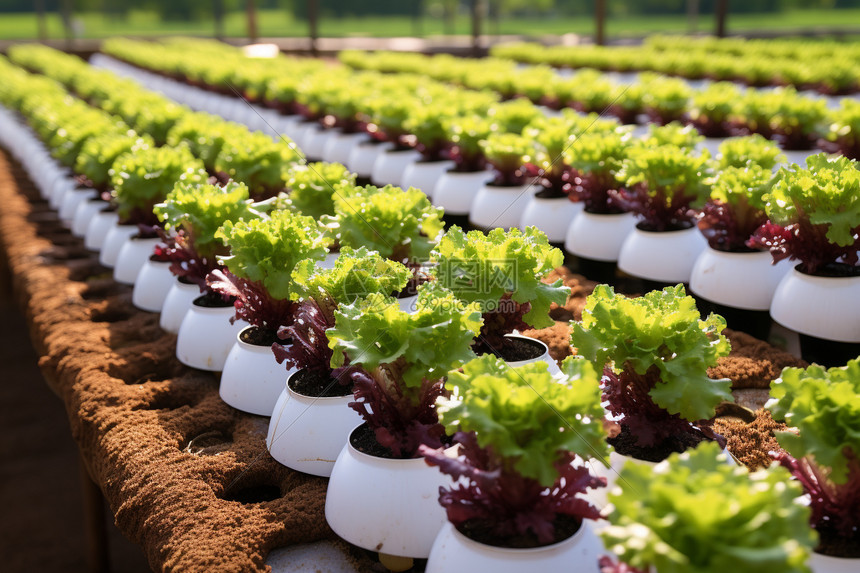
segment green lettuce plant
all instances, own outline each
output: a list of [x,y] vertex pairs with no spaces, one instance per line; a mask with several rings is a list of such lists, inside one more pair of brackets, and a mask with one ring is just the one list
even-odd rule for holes
[[726,137],[730,132],[729,119],[741,95],[741,90],[732,82],[717,82],[709,85],[703,90],[693,93],[686,115],[687,120],[703,135],[707,137]]
[[724,167],[713,180],[710,197],[703,207],[697,224],[711,247],[717,250],[729,252],[747,252],[752,249],[746,244],[759,227],[766,222],[764,194],[768,192],[773,175],[771,169],[750,161],[745,167]]
[[224,177],[244,182],[249,188],[254,199],[264,199],[274,196],[284,189],[286,171],[302,159],[295,145],[290,140],[274,142],[268,135],[261,132],[248,132],[242,136],[226,139],[215,161],[215,170]]
[[651,231],[677,230],[691,227],[696,219],[694,209],[702,206],[710,195],[709,178],[709,156],[706,151],[699,155],[692,155],[689,150],[669,144],[656,147],[640,145],[630,148],[617,177],[625,186],[613,196],[621,207],[636,214],[640,220],[639,227]]
[[819,143],[820,147],[829,152],[838,153],[855,160],[860,159],[860,101],[849,98],[842,98],[839,108],[830,112],[828,118],[829,124],[823,139]]
[[127,152],[119,156],[111,166],[110,172],[113,199],[116,205],[121,224],[135,224],[155,226],[159,223],[153,208],[164,199],[177,183],[199,184],[207,181],[207,176],[203,164],[191,154],[187,147],[146,147]]
[[719,145],[716,161],[718,169],[723,169],[731,167],[745,167],[751,164],[770,170],[774,169],[778,163],[785,161],[785,157],[778,145],[758,134],[754,135],[728,138]]
[[465,534],[477,531],[490,539],[475,539],[497,545],[534,546],[560,541],[556,526],[560,517],[598,519],[600,511],[579,495],[589,488],[605,486],[606,480],[589,475],[589,466],[581,461],[595,457],[605,461],[609,456],[600,403],[599,374],[588,361],[570,358],[563,364],[564,378],[553,378],[542,361],[512,368],[497,357],[484,356],[464,364],[461,370],[449,373],[447,384],[453,396],[438,398],[439,420],[460,447],[457,458],[447,457],[442,449],[434,450],[425,446],[421,450],[427,462],[453,478],[455,485],[440,489],[440,500],[452,524]]
[[282,210],[272,212],[269,217],[236,221],[225,221],[215,235],[229,248],[230,254],[220,258],[227,271],[214,270],[206,281],[214,291],[235,297],[236,319],[242,319],[273,337],[280,327],[292,324],[299,292],[292,278],[293,271],[298,263],[305,259],[319,261],[325,257],[330,242],[321,228],[313,218]]
[[155,206],[154,212],[163,225],[165,232],[162,237],[167,246],[156,248],[156,255],[171,263],[171,272],[178,277],[198,285],[202,291],[211,292],[205,278],[220,266],[217,257],[229,254],[228,249],[220,237],[216,236],[219,229],[226,221],[237,222],[241,220],[247,221],[262,216],[267,206],[253,204],[246,185],[231,181],[223,186],[178,181],[163,202]]
[[216,116],[207,113],[199,112],[187,114],[180,118],[167,134],[167,144],[173,148],[185,143],[194,155],[202,160],[207,170],[214,173],[216,160],[226,141],[240,138],[247,133],[247,128],[239,124],[228,122]]
[[721,458],[717,444],[702,444],[693,450],[673,455],[655,467],[628,462],[620,472],[617,488],[608,496],[615,509],[608,516],[611,525],[600,532],[605,545],[622,563],[615,563],[608,556],[601,559],[601,571],[605,573],[646,573],[652,571],[663,573],[720,573],[730,569],[739,573],[809,573],[806,563],[815,537],[806,525],[810,509],[795,502],[801,490],[780,467],[749,473],[746,468],[728,464]]
[[449,152],[450,159],[455,162],[455,170],[459,172],[477,172],[484,168],[485,160],[480,142],[491,133],[493,125],[492,121],[480,115],[472,114],[449,118],[445,125],[447,138],[452,143]]
[[494,176],[493,184],[500,186],[515,186],[522,185],[526,178],[525,164],[531,162],[536,153],[535,145],[532,140],[518,134],[493,132],[489,134],[486,139],[480,141],[480,145],[487,162],[494,170]]
[[784,259],[799,260],[801,271],[811,274],[833,272],[850,274],[859,272],[857,242],[860,235],[860,172],[857,168],[857,162],[844,157],[830,158],[824,153],[808,157],[806,169],[793,165],[779,170],[769,192],[764,195],[766,215],[770,219],[755,232],[751,244],[769,249],[775,261]]
[[335,313],[336,326],[328,331],[329,347],[333,350],[332,367],[342,367],[347,359],[355,369],[351,374],[356,401],[349,405],[359,413],[373,432],[379,445],[398,458],[414,458],[421,443],[436,448],[442,446],[443,429],[438,420],[435,401],[444,391],[443,376],[474,357],[469,344],[481,327],[481,316],[477,304],[464,304],[448,292],[428,282],[420,289],[416,314],[410,314],[401,310],[395,300],[380,294],[373,294],[352,304],[341,305]]
[[294,165],[285,173],[286,186],[289,191],[288,199],[290,207],[303,214],[318,220],[324,215],[334,215],[335,211],[333,197],[339,193],[348,193],[351,187],[355,185],[356,175],[341,164],[337,163],[315,162],[317,163],[299,164]]
[[358,299],[374,293],[389,295],[404,288],[411,277],[411,272],[402,264],[383,258],[377,253],[363,247],[354,251],[347,247],[342,250],[332,269],[322,269],[309,258],[297,263],[292,276],[300,300],[291,325],[281,328],[278,333],[279,338],[288,341],[285,345],[274,343],[272,348],[278,363],[285,363],[287,369],[301,370],[328,384],[334,378],[340,383],[336,392],[343,392],[350,382],[349,377],[335,375],[331,365],[333,351],[329,348],[326,331],[335,326],[335,311],[342,305],[352,304]]
[[688,106],[692,91],[688,83],[681,79],[655,75],[656,74],[640,74],[640,81],[643,85],[643,103],[646,111],[654,122],[664,124],[681,119]]
[[107,185],[110,180],[110,168],[119,156],[129,152],[133,154],[142,149],[155,146],[153,140],[146,135],[140,136],[132,131],[125,134],[120,134],[109,132],[89,138],[83,145],[75,163],[75,171],[87,178],[94,188],[102,192],[107,190]]
[[[605,369],[604,394],[608,411],[615,416],[620,416],[621,439],[633,441],[628,450],[618,452],[629,456],[636,449],[636,456],[650,461],[660,461],[667,451],[682,451],[701,440],[718,438],[710,426],[716,407],[724,401],[734,401],[730,392],[731,380],[710,380],[706,370],[730,352],[730,344],[721,333],[725,326],[724,318],[713,314],[702,320],[693,298],[686,295],[683,284],[654,291],[637,298],[627,298],[606,285],[598,285],[586,301],[581,321],[572,323],[571,342],[579,355],[593,362],[597,369]],[[616,450],[623,444],[615,441]]]
[[778,379],[771,383],[771,400],[766,406],[777,420],[783,420],[792,430],[776,433],[777,441],[786,451],[772,455],[796,478],[810,498],[811,517],[809,522],[819,536],[819,552],[838,557],[860,557],[858,542],[860,538],[860,358],[848,362],[846,366],[826,369],[814,363],[807,368],[785,368]]
[[379,253],[386,258],[400,262],[419,263],[427,260],[440,232],[443,228],[441,208],[433,207],[425,194],[413,187],[406,190],[389,185],[382,188],[372,186],[356,187],[351,194],[334,194],[335,219],[329,222],[341,245],[357,248],[364,246]]
[[617,129],[609,131],[590,131],[580,135],[564,153],[564,162],[570,166],[573,186],[571,195],[584,203],[585,210],[591,213],[619,213],[624,211],[614,200],[620,185],[617,175],[621,168],[631,141],[630,130]]
[[543,283],[541,279],[562,263],[562,253],[549,245],[546,235],[534,227],[506,231],[498,228],[485,233],[476,230],[465,233],[458,226],[453,226],[444,234],[433,252],[430,272],[437,282],[465,302],[478,304],[484,318],[484,324],[474,343],[475,351],[480,354],[490,353],[503,356],[513,343],[506,335],[516,329],[543,328],[555,324],[548,314],[552,303],[563,305],[570,291],[559,280],[552,284]]

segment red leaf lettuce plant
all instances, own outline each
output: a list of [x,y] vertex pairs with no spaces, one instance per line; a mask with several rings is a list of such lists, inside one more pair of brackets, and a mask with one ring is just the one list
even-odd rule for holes
[[800,272],[822,275],[855,275],[859,272],[857,243],[860,236],[860,172],[857,168],[857,162],[844,157],[830,158],[824,153],[808,157],[806,169],[796,166],[780,169],[769,192],[764,195],[766,213],[769,220],[758,229],[750,241],[750,245],[769,249],[775,261],[785,259],[798,260]]
[[601,573],[690,573],[721,573],[728,570],[739,573],[809,573],[806,564],[815,536],[806,525],[810,511],[795,501],[800,489],[780,467],[749,473],[746,468],[728,464],[721,458],[717,444],[707,443],[681,454],[673,454],[665,461],[655,467],[628,462],[621,470],[617,488],[608,496],[615,509],[607,517],[612,524],[600,532],[606,547],[621,560],[617,563],[608,556],[600,560]]
[[543,328],[555,324],[549,315],[551,303],[564,304],[569,292],[560,279],[553,284],[545,284],[540,278],[562,264],[563,255],[559,250],[550,246],[545,235],[535,227],[527,227],[525,231],[514,229],[507,231],[498,228],[485,233],[476,230],[465,233],[458,226],[453,226],[444,234],[433,252],[431,274],[439,284],[450,290],[461,300],[478,305],[484,317],[483,325],[473,345],[477,354],[504,355],[512,341],[505,336],[516,329]]
[[273,211],[269,217],[236,222],[226,221],[215,234],[230,250],[230,255],[219,257],[226,270],[215,269],[206,280],[213,291],[235,297],[236,319],[245,320],[274,341],[278,328],[292,324],[297,302],[298,292],[292,278],[293,269],[303,259],[321,260],[325,257],[329,240],[314,219],[287,211]]
[[527,175],[525,164],[531,162],[535,155],[536,149],[532,140],[521,135],[510,133],[494,133],[489,134],[485,140],[480,141],[480,145],[487,163],[494,171],[493,185],[500,186],[516,186],[523,185],[526,181]]
[[797,431],[778,432],[776,437],[779,443],[786,451],[772,454],[803,487],[810,498],[811,517],[810,524],[818,533],[820,541],[818,552],[837,557],[860,557],[860,358],[848,362],[846,366],[826,369],[814,363],[805,369],[785,368],[778,379],[771,383],[771,400],[766,406],[776,419],[783,420]]
[[444,450],[422,446],[421,451],[427,461],[455,480],[455,486],[440,489],[440,502],[446,510],[449,521],[463,533],[488,544],[510,547],[539,546],[559,541],[573,529],[560,527],[564,518],[572,518],[578,527],[583,519],[599,519],[599,510],[579,495],[587,489],[605,486],[607,480],[591,475],[584,460],[595,456],[606,461],[608,455],[600,403],[599,375],[588,361],[569,358],[563,365],[565,378],[557,379],[548,374],[546,363],[539,362],[512,368],[498,358],[486,355],[466,363],[460,371],[451,371],[447,384],[452,390],[451,398],[441,397],[438,402],[439,419],[460,446],[457,458],[446,457]]
[[610,214],[624,212],[616,200],[620,186],[617,176],[631,141],[631,132],[626,129],[620,128],[615,130],[587,132],[578,137],[573,144],[565,152],[565,162],[570,166],[573,185],[570,195],[571,199],[582,201],[585,210],[591,213]]
[[604,370],[603,397],[608,402],[607,409],[621,427],[621,435],[610,440],[622,455],[632,455],[648,461],[660,461],[668,451],[681,451],[705,439],[717,439],[725,446],[725,441],[713,431],[711,421],[720,402],[733,401],[729,379],[710,380],[706,370],[730,352],[730,344],[721,333],[725,326],[723,318],[712,313],[706,320],[701,320],[693,298],[685,295],[683,284],[651,292],[639,298],[630,298],[617,294],[608,285],[598,285],[587,299],[581,322],[573,322],[571,340],[579,355],[593,362],[596,368]]
[[167,246],[156,248],[156,257],[171,262],[170,270],[177,277],[198,285],[202,292],[212,292],[205,280],[211,271],[222,267],[216,257],[226,255],[230,252],[216,232],[227,221],[237,222],[261,217],[268,205],[251,203],[247,186],[231,181],[222,187],[210,184],[202,185],[178,181],[163,203],[156,205],[154,211],[164,226],[166,233],[161,236]]
[[441,447],[444,430],[437,420],[436,399],[444,393],[443,377],[451,370],[474,358],[469,344],[481,327],[482,320],[477,304],[465,304],[431,282],[419,289],[418,310],[413,315],[402,311],[393,299],[380,294],[373,294],[350,305],[343,305],[335,312],[336,324],[328,333],[330,348],[334,351],[332,365],[340,368],[348,358],[350,365],[362,367],[352,373],[355,401],[349,405],[359,413],[373,432],[379,445],[391,452],[393,458],[415,458],[421,443],[433,448]]

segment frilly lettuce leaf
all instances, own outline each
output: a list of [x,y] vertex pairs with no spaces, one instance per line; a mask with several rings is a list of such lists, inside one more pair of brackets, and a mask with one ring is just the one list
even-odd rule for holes
[[627,462],[620,473],[616,488],[608,496],[615,509],[608,517],[611,525],[600,532],[606,548],[628,564],[644,571],[656,570],[662,573],[722,573],[729,571],[740,573],[809,573],[806,564],[811,549],[816,543],[816,535],[808,524],[809,508],[795,502],[801,493],[800,484],[789,480],[788,472],[778,467],[750,474],[746,468],[725,462],[720,455],[720,447],[712,442],[703,442],[696,449],[672,456],[655,467]]
[[313,260],[307,259],[298,263],[292,274],[296,292],[303,298],[313,298],[324,297],[332,300],[339,305],[349,304],[372,293],[390,295],[404,288],[412,274],[404,265],[384,258],[374,251],[369,251],[364,247],[354,250],[344,246],[332,269],[321,269]]
[[507,231],[497,228],[486,234],[478,230],[465,233],[459,227],[453,226],[443,235],[434,251],[432,259],[436,264],[431,271],[442,286],[451,290],[459,298],[467,302],[478,302],[483,312],[495,306],[504,295],[510,295],[516,303],[531,303],[531,310],[523,317],[527,323],[535,328],[543,328],[554,324],[548,313],[552,303],[563,305],[569,294],[569,289],[563,286],[561,280],[551,284],[544,283],[539,279],[563,263],[563,255],[558,249],[551,247],[545,235],[535,227],[529,227],[524,231],[513,229]]
[[236,222],[228,221],[216,232],[215,237],[222,240],[230,249],[231,255],[221,259],[231,273],[241,278],[260,283],[265,287],[271,297],[278,300],[295,299],[298,295],[292,279],[292,273],[297,264],[304,259],[321,260],[326,256],[329,241],[314,219],[285,211],[274,211],[270,218]]
[[661,382],[649,394],[658,406],[689,421],[705,420],[713,417],[716,406],[724,401],[732,401],[729,380],[713,380],[707,377],[707,369],[716,364],[718,357],[729,355],[730,343],[720,332],[725,328],[725,319],[713,313],[702,321],[692,297],[686,296],[683,284],[654,291],[637,298],[627,298],[606,285],[598,285],[587,300],[581,322],[572,322],[572,342],[580,355],[592,361],[598,369],[611,363],[617,371],[630,368],[642,376],[653,365],[659,369]]
[[784,420],[789,425],[797,428],[799,432],[778,432],[777,438],[781,446],[796,458],[810,457],[819,465],[830,469],[829,478],[841,485],[848,480],[849,462],[845,452],[850,452],[855,459],[860,456],[860,358],[848,362],[846,366],[826,369],[814,363],[805,369],[788,367],[783,370],[779,378],[771,383],[771,395],[773,399],[767,405],[776,419]]
[[449,372],[447,384],[453,391],[452,398],[440,398],[437,403],[440,419],[448,433],[475,431],[481,448],[490,447],[495,454],[509,461],[522,476],[534,479],[546,487],[553,486],[559,475],[556,465],[562,452],[573,452],[585,459],[593,457],[606,460],[609,454],[602,423],[603,411],[600,402],[599,375],[590,362],[570,358],[564,365],[565,377],[558,379],[549,374],[546,362],[537,362],[514,368],[492,355],[485,355],[463,365],[462,370]]
[[428,283],[420,289],[417,313],[409,314],[401,310],[393,298],[377,293],[372,294],[349,305],[343,305],[335,312],[336,326],[328,330],[329,346],[334,351],[333,366],[342,366],[344,351],[352,364],[359,364],[368,370],[398,362],[394,367],[400,374],[400,379],[406,387],[418,388],[424,380],[436,380],[445,376],[448,372],[475,357],[469,344],[481,327],[482,319],[476,304],[463,304],[450,293]]

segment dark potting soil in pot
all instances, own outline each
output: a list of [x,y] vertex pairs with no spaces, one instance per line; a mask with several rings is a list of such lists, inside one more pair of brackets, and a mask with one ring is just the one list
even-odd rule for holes
[[507,338],[504,345],[500,348],[494,350],[493,354],[507,362],[515,362],[539,358],[544,352],[544,346],[538,341],[529,339],[513,338]]
[[232,307],[234,299],[224,300],[222,296],[216,293],[206,293],[195,299],[192,303],[200,307],[209,308],[223,308]]
[[619,454],[650,462],[659,462],[664,460],[673,453],[680,453],[692,448],[705,439],[691,434],[684,434],[677,436],[673,436],[654,446],[646,447],[637,444],[635,437],[629,430],[627,426],[621,425],[621,432],[614,438],[608,438],[607,441]]
[[860,530],[856,531],[852,537],[842,537],[831,527],[821,527],[817,529],[819,536],[819,544],[815,552],[834,557],[856,559],[860,559]]
[[488,520],[476,519],[471,519],[464,522],[457,527],[458,531],[471,540],[490,546],[508,548],[537,548],[564,541],[578,532],[582,524],[581,520],[575,517],[561,514],[552,521],[555,529],[555,537],[552,542],[544,544],[539,543],[535,535],[531,533],[501,539],[492,531],[496,524]]
[[379,444],[376,439],[374,432],[365,422],[350,434],[350,444],[358,451],[371,456],[389,459],[396,459],[390,449]]
[[256,326],[252,326],[241,331],[239,337],[241,341],[251,345],[266,347],[270,347],[276,343],[284,345],[291,345],[291,339],[283,340],[278,337],[276,331],[265,329]]
[[293,391],[305,396],[314,397],[340,397],[352,394],[353,385],[351,382],[344,384],[340,381],[332,377],[329,372],[321,372],[317,370],[309,369],[304,369],[289,377],[288,384]]

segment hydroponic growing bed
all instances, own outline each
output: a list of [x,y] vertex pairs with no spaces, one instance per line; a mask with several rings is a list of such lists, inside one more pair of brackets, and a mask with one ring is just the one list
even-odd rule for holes
[[[722,143],[713,162],[696,132],[673,123],[641,136],[613,121],[573,113],[551,114],[529,103],[404,76],[333,72],[315,62],[281,59],[263,63],[205,42],[179,40],[163,45],[116,41],[109,51],[134,65],[102,57],[98,64],[134,78],[206,113],[196,112],[67,56],[40,48],[15,48],[10,58],[36,75],[3,60],[3,142],[24,166],[6,161],[2,237],[49,381],[63,398],[90,474],[103,490],[124,533],[143,546],[154,570],[302,570],[303,565],[341,570],[521,570],[537,566],[585,571],[710,570],[729,557],[735,566],[800,572],[815,545],[849,568],[855,552],[856,462],[850,430],[857,403],[857,365],[825,372],[744,333],[726,329],[722,317],[701,315],[680,285],[631,299],[563,268],[562,242],[580,267],[624,289],[690,281],[701,303],[738,310],[734,326],[767,313],[784,272],[754,304],[723,299],[693,274],[708,240],[716,257],[734,242],[756,255],[745,239],[800,259],[804,276],[841,271],[849,285],[857,263],[856,166],[824,156],[770,178],[781,151],[761,136]],[[811,328],[773,314],[778,321],[824,343],[828,360],[852,348],[858,306],[849,289],[837,320],[805,301],[820,316]],[[587,251],[597,231],[571,238],[573,224],[589,215],[625,218],[624,237],[608,255]],[[694,551],[660,520],[672,512],[683,523],[694,505],[714,519]],[[726,443],[736,463],[762,469],[771,449],[812,494],[811,511],[790,501],[803,493],[781,468],[751,475],[720,457],[718,444]],[[650,240],[685,235],[697,246],[669,257],[648,254]],[[800,438],[774,437],[786,427],[761,408],[776,378],[770,409],[777,418],[801,427]],[[724,498],[732,492],[749,517],[730,528]],[[825,424],[843,441],[834,447],[813,421],[835,409],[846,414]],[[343,161],[358,174],[333,163],[306,164],[304,154]],[[646,464],[685,450],[694,452],[653,468]],[[647,462],[622,469],[621,453]],[[688,479],[655,479],[673,467]],[[614,503],[607,528],[597,512]],[[299,147],[277,137],[280,130],[296,137]],[[807,199],[810,187],[832,202]],[[359,185],[365,178],[399,187]],[[453,222],[486,230],[464,233]],[[607,500],[606,483],[622,488]],[[496,548],[475,556],[473,546]]]

